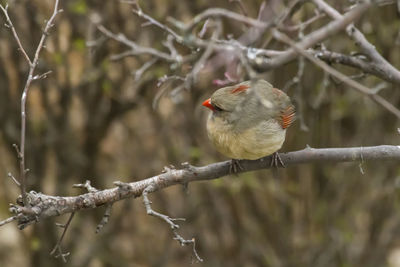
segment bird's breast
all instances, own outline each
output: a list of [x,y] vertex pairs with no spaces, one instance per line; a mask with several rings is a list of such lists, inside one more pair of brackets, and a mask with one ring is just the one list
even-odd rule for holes
[[236,159],[245,159],[254,160],[272,154],[280,149],[285,139],[286,130],[282,128],[278,122],[272,119],[263,121],[256,125],[241,131],[236,131],[234,125],[217,116],[210,116],[207,123],[207,129],[208,135],[218,151],[228,157]]

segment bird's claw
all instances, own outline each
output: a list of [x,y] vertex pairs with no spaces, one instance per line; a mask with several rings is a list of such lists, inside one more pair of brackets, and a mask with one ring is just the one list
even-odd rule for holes
[[278,152],[274,152],[271,156],[271,160],[270,167],[273,167],[278,168],[280,163],[281,167],[286,168],[285,164],[284,163],[279,155],[279,153]]
[[236,159],[231,159],[231,161],[229,171],[230,174],[236,174],[240,171],[244,169],[243,168],[240,163],[240,160]]

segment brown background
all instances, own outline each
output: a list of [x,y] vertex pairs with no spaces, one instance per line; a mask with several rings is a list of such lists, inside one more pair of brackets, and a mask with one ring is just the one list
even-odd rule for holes
[[[172,72],[169,63],[159,61],[136,82],[131,73],[152,58],[143,54],[112,62],[109,57],[126,49],[122,44],[103,38],[90,21],[90,16],[99,15],[104,26],[116,33],[122,33],[139,44],[165,50],[161,43],[166,34],[154,26],[140,26],[144,21],[132,13],[130,5],[116,1],[94,1],[72,0],[60,2],[64,12],[58,15],[36,72],[54,71],[48,78],[33,83],[28,99],[27,158],[29,189],[55,195],[75,195],[83,192],[71,186],[89,179],[96,188],[110,188],[114,180],[135,181],[158,174],[166,164],[180,166],[180,162],[202,165],[225,159],[214,150],[207,138],[205,130],[206,111],[200,104],[218,87],[211,82],[215,79],[224,79],[225,66],[216,67],[212,61],[200,72],[197,83],[172,98],[169,94],[176,84],[162,97],[157,108],[151,107],[158,90],[157,79]],[[179,185],[151,195],[154,209],[175,217],[186,217],[179,232],[186,238],[196,237],[198,251],[205,261],[201,266],[386,266],[400,253],[399,166],[394,162],[363,162],[355,163],[297,165],[274,173],[267,170],[226,177],[214,181],[191,183],[186,194]],[[287,92],[294,100],[304,121],[299,120],[290,128],[282,151],[298,150],[307,147],[346,147],[399,143],[398,120],[364,96],[342,84],[329,81],[324,85],[324,73],[307,61],[300,85],[288,88]],[[191,248],[180,247],[173,239],[168,226],[155,218],[147,216],[141,200],[131,199],[114,204],[110,222],[98,236],[94,232],[104,210],[100,208],[77,213],[62,247],[71,252],[67,266],[188,266],[191,261]],[[17,175],[18,162],[12,144],[19,143],[19,99],[29,68],[19,52],[10,32],[6,27],[0,27],[0,218],[9,217],[8,204],[14,202],[19,190],[7,176],[8,171]],[[20,232],[13,223],[0,228],[0,266],[56,266],[62,262],[48,255],[62,231],[53,223],[67,221],[67,216],[41,222]],[[400,66],[400,47],[396,42],[400,24],[396,4],[372,7],[356,25],[385,58],[395,66]],[[44,26],[44,20],[50,16],[54,1],[12,1],[8,10],[29,56],[33,54]],[[221,0],[209,1],[174,1],[161,0],[141,2],[142,10],[164,23],[168,16],[187,21],[203,10],[212,7],[221,7],[241,13],[238,3]],[[297,61],[268,73],[264,77],[280,89],[297,73]],[[344,53],[354,52],[355,46],[343,33],[323,42],[329,49]],[[240,37],[246,29],[243,25],[223,19],[224,36]],[[388,84],[380,94],[398,107],[400,103],[400,91],[397,85]],[[291,18],[291,24],[303,21],[313,16],[313,4],[306,4]],[[242,1],[250,17],[256,17],[261,1]],[[283,10],[287,1],[270,1],[272,17]],[[370,88],[376,86],[383,81],[367,75],[361,82]],[[316,29],[330,20],[325,17],[306,29],[306,33]],[[348,1],[334,1],[334,7],[343,13]],[[359,74],[357,70],[339,66],[338,69],[349,75]],[[175,72],[184,75],[192,65],[188,63]],[[87,40],[98,40],[96,47],[86,47]],[[272,41],[269,48],[284,49],[281,44]],[[268,36],[267,32],[254,45],[259,47]],[[187,53],[187,48],[177,46],[180,52]]]

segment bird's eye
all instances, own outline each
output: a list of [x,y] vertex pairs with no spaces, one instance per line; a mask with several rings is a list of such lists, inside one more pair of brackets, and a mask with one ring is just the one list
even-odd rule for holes
[[214,104],[212,104],[213,107],[215,111],[223,111],[223,109],[218,106]]

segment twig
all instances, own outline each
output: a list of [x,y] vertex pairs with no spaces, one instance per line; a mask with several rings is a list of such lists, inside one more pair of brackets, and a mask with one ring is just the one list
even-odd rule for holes
[[175,224],[174,221],[183,221],[186,219],[182,218],[172,218],[168,216],[155,211],[151,208],[151,202],[148,197],[148,193],[154,192],[158,188],[153,184],[151,184],[145,188],[142,193],[143,198],[143,202],[145,206],[147,214],[151,216],[153,216],[159,218],[168,224],[169,224],[171,228],[174,235],[174,239],[176,240],[183,246],[187,245],[192,244],[193,248],[193,253],[197,260],[197,261],[202,262],[203,260],[198,254],[195,247],[195,239],[193,238],[188,240],[184,239],[181,235],[178,234],[177,229],[179,229],[179,225]]
[[8,174],[8,177],[12,179],[15,184],[19,187],[22,185],[17,181],[17,180],[12,174],[10,171]]
[[134,79],[136,82],[139,81],[143,74],[145,72],[158,61],[158,58],[154,58],[149,61],[145,62],[142,67],[141,67],[135,71],[132,72]]
[[299,24],[298,24],[291,26],[283,26],[277,27],[280,29],[284,31],[297,31],[301,29],[303,29],[303,30],[308,26],[314,22],[320,19],[321,18],[325,17],[325,14],[323,13],[317,13],[316,15],[305,21]]
[[106,205],[106,209],[102,218],[98,225],[97,225],[96,229],[96,233],[97,235],[108,222],[111,216],[112,204],[114,203],[109,203],[107,204]]
[[102,25],[97,25],[98,30],[108,37],[126,45],[127,46],[131,48],[131,50],[123,53],[119,55],[113,56],[113,59],[119,59],[122,57],[143,54],[149,54],[153,56],[167,61],[168,62],[178,62],[179,58],[177,57],[175,58],[168,54],[150,47],[144,47],[139,45],[125,37],[125,35],[121,34],[115,34],[106,28]]
[[[157,87],[161,87],[160,88],[154,97],[152,103],[152,107],[155,111],[157,109],[158,105],[159,102],[161,98],[166,92],[169,88],[170,85],[175,81],[180,81],[185,82],[185,79],[186,78],[175,75],[170,76],[164,75],[163,77],[159,78],[159,79],[157,83]],[[183,89],[183,84],[181,84],[181,85]]]
[[53,22],[57,14],[61,12],[58,8],[59,0],[55,0],[54,9],[52,14],[50,18],[47,22],[44,30],[38,45],[35,52],[32,62],[23,47],[12,23],[8,15],[7,6],[4,8],[1,4],[0,6],[7,20],[7,22],[10,27],[18,45],[25,58],[29,65],[29,70],[28,77],[25,84],[21,98],[21,125],[20,140],[19,159],[20,165],[19,180],[22,198],[24,205],[28,207],[29,204],[27,199],[26,186],[26,174],[27,170],[25,168],[25,154],[26,120],[26,101],[29,91],[30,86],[32,81],[46,76],[47,73],[38,76],[34,76],[34,72],[36,67],[38,63],[40,53],[43,47],[45,40],[48,35],[50,28],[53,27]]
[[316,97],[313,103],[311,104],[312,108],[316,109],[319,108],[326,94],[327,89],[329,85],[330,81],[329,77],[330,77],[328,72],[324,71],[323,82],[322,80],[321,88]]
[[224,17],[241,22],[254,27],[261,28],[268,28],[273,24],[263,22],[256,19],[251,18],[225,9],[219,8],[211,8],[204,11],[193,18],[192,21],[185,25],[171,18],[167,19],[177,27],[181,29],[187,33],[193,30],[200,22],[209,18],[219,18]]
[[17,43],[19,47],[19,49],[30,66],[32,65],[32,63],[24,48],[23,47],[18,35],[12,22],[10,18],[9,17],[7,9],[8,9],[8,3],[4,8],[0,3],[0,8],[3,12],[6,18],[7,24],[6,24],[11,30]]
[[90,180],[86,180],[84,184],[75,184],[71,187],[76,188],[82,188],[86,189],[89,193],[93,193],[98,191],[99,190],[92,186],[91,187],[91,183]]
[[54,253],[58,250],[58,254],[54,256],[57,257],[61,257],[64,262],[66,262],[66,255],[67,257],[70,253],[69,252],[65,253],[62,252],[61,248],[61,244],[71,222],[75,214],[76,213],[72,212],[66,224],[64,225],[58,225],[61,226],[63,228],[63,232],[57,243],[53,249],[50,253],[50,255],[56,254]]
[[16,220],[18,219],[18,216],[13,216],[11,217],[10,217],[4,220],[0,221],[0,227],[6,224]]
[[244,16],[248,16],[248,13],[242,1],[240,0],[229,0],[230,3],[235,2],[233,3],[237,3]]
[[152,17],[144,13],[137,2],[137,0],[134,4],[136,7],[136,9],[131,10],[140,17],[144,18],[145,19],[152,24],[158,27],[167,32],[172,36],[173,36],[176,41],[180,43],[183,41],[183,38],[179,35],[173,30],[169,27],[161,23]]
[[197,79],[197,76],[200,71],[204,66],[208,58],[210,57],[214,50],[214,40],[218,39],[222,31],[222,28],[221,23],[216,23],[216,29],[213,33],[210,41],[204,52],[194,65],[191,72],[186,76],[185,83],[185,88],[187,89],[191,87],[192,83],[195,83]]

